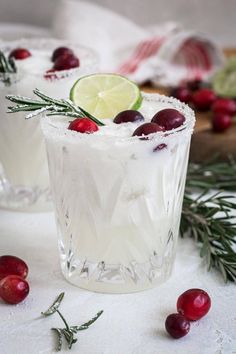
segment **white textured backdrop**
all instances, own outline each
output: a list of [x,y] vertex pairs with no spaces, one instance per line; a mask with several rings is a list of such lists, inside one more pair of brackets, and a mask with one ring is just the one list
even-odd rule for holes
[[[165,21],[180,21],[185,27],[190,28],[198,29],[210,34],[219,44],[226,46],[236,46],[236,41],[235,37],[236,31],[236,24],[235,20],[236,8],[236,0],[143,0],[128,0],[124,1],[110,0],[90,0],[92,2],[106,6],[118,12],[127,16],[137,23],[143,25],[148,25]],[[60,0],[0,0],[0,22],[20,22],[49,27],[53,17],[53,13]],[[78,22],[81,15],[83,14],[78,14]]]

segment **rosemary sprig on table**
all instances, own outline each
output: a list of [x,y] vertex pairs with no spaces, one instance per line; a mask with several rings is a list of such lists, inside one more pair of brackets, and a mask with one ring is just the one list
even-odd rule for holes
[[[208,266],[208,270],[214,267],[222,273],[224,280],[236,281],[236,216],[232,216],[232,211],[236,209],[236,203],[232,200],[232,196],[226,194],[224,191],[236,191],[236,162],[231,158],[225,162],[218,162],[216,158],[202,165],[189,164],[183,206],[181,221],[180,232],[182,236],[187,235],[193,238],[200,246],[200,255],[206,259]],[[216,189],[222,189],[218,193],[212,191]],[[194,196],[193,191],[198,192],[198,197]]]
[[218,160],[218,156],[216,154],[212,159],[200,164],[196,164],[190,163],[188,167],[188,173],[186,183],[186,192],[190,191],[194,188],[207,189],[218,189],[223,190],[236,191],[236,162],[232,156],[229,156],[226,162]]
[[68,345],[68,348],[71,349],[73,344],[77,342],[77,338],[74,337],[74,334],[77,334],[79,331],[88,329],[101,315],[104,311],[99,311],[92,319],[85,323],[79,326],[69,326],[67,322],[62,314],[58,309],[64,297],[64,292],[60,294],[59,295],[47,311],[41,313],[43,316],[47,317],[54,314],[54,313],[58,313],[58,314],[62,320],[65,326],[64,328],[52,328],[52,329],[57,335],[58,343],[57,347],[57,351],[60,351],[62,347],[63,335]]
[[9,86],[11,83],[10,75],[8,74],[12,74],[17,72],[17,70],[14,59],[12,58],[7,58],[3,52],[1,50],[0,53],[0,80],[7,86]]
[[105,125],[103,123],[88,112],[86,112],[82,107],[76,106],[73,102],[68,99],[57,99],[50,97],[46,95],[36,88],[33,92],[39,99],[33,99],[17,95],[7,95],[6,98],[17,105],[8,107],[8,113],[25,112],[31,112],[26,115],[26,120],[45,112],[47,116],[59,115],[77,118],[80,117],[86,117],[90,119],[100,126]]

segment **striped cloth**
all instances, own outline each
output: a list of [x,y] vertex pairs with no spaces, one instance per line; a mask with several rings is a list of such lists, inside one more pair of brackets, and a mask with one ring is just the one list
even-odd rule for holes
[[178,24],[172,22],[160,24],[146,29],[138,26],[127,18],[116,13],[106,8],[90,2],[69,0],[60,0],[55,15],[53,26],[56,36],[90,47],[97,51],[100,57],[101,71],[106,72],[115,72],[126,76],[140,84],[147,81],[151,81],[156,85],[169,85],[174,86],[183,81],[195,79],[208,79],[211,74],[223,64],[223,55],[221,50],[209,39],[203,34],[198,33],[194,31],[187,31]]

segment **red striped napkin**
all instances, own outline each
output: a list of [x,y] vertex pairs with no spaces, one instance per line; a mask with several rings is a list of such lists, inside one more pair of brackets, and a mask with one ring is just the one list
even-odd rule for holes
[[213,41],[203,34],[193,31],[186,31],[179,25],[175,23],[167,23],[156,25],[148,29],[144,29],[138,26],[125,17],[115,13],[108,9],[92,3],[80,1],[68,0],[61,0],[55,13],[54,24],[54,33],[58,36],[90,47],[97,51],[101,60],[101,71],[119,73],[125,75],[138,83],[142,83],[146,81],[150,81],[157,85],[169,85],[174,86],[183,81],[195,79],[208,79],[213,73],[217,69],[223,64],[223,56],[222,52]]

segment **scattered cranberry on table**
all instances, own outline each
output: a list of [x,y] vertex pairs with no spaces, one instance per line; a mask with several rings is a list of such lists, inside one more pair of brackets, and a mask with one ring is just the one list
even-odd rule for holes
[[99,129],[96,123],[91,120],[88,118],[77,118],[71,122],[70,123],[68,127],[69,130],[77,131],[77,132],[90,134],[95,132]]
[[189,320],[194,321],[198,320],[207,314],[210,309],[211,305],[211,300],[209,296],[204,290],[200,289],[189,289],[179,296],[178,300],[177,301],[177,310],[180,314],[184,316]]
[[74,53],[71,48],[65,47],[59,47],[57,48],[53,51],[52,58],[51,57],[52,62],[56,62],[54,61],[59,57],[63,55],[74,55]]
[[0,280],[9,275],[17,275],[23,278],[26,278],[28,274],[28,267],[26,263],[21,259],[15,256],[8,255],[4,255],[0,257]]
[[177,339],[183,337],[189,332],[190,328],[190,321],[195,321],[200,319],[207,314],[210,309],[211,305],[211,300],[208,294],[204,290],[200,289],[189,289],[183,293],[179,296],[176,304],[178,313],[170,314],[166,319],[165,326],[166,330],[172,337]]
[[203,83],[201,79],[193,79],[195,80],[188,81],[186,85],[187,88],[192,92],[196,91],[202,88]]
[[133,110],[126,110],[116,114],[118,115],[114,118],[113,122],[117,124],[125,123],[129,122],[133,122],[144,121],[144,117],[143,116],[139,111]]
[[176,98],[182,102],[187,103],[189,103],[191,101],[192,95],[191,91],[186,87],[182,86],[176,88],[171,91],[170,95]]
[[15,256],[8,255],[0,256],[0,298],[6,302],[10,304],[17,304],[25,299],[29,292],[29,284],[25,279],[28,274],[28,267],[26,263],[21,259]]
[[172,337],[177,339],[187,335],[190,329],[190,322],[182,315],[178,313],[173,313],[175,314],[171,314],[166,318],[165,325],[166,330]]
[[212,128],[214,132],[218,132],[219,133],[223,132],[228,129],[232,125],[233,121],[231,116],[229,114],[223,113],[217,113],[213,115],[212,120]]
[[177,110],[176,109],[168,108],[169,109],[164,109],[156,113],[153,117],[151,121],[154,123],[155,123],[162,127],[166,130],[171,130],[177,128],[183,124],[185,120],[185,119],[184,115]]
[[208,89],[204,88],[206,89],[201,89],[195,92],[192,97],[192,102],[195,108],[196,109],[200,111],[206,111],[210,109],[213,103],[216,99],[216,95],[215,94],[212,90]]
[[10,304],[17,304],[23,301],[27,296],[29,292],[29,285],[27,281],[21,277],[16,275],[8,275],[7,277],[3,278],[0,282],[0,298],[1,298],[6,302]]
[[65,54],[58,57],[55,61],[53,68],[54,69],[59,71],[64,70],[68,70],[74,68],[79,67],[80,63],[78,58],[72,54],[68,55],[69,54]]
[[27,58],[31,56],[31,55],[30,51],[24,48],[17,48],[13,50],[12,50],[9,55],[9,58],[13,58],[17,60],[22,60]]
[[236,103],[234,100],[226,98],[218,98],[220,99],[216,99],[216,100],[213,104],[211,108],[214,113],[221,113],[225,114],[232,115],[236,113]]

